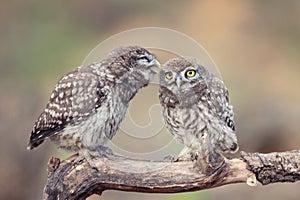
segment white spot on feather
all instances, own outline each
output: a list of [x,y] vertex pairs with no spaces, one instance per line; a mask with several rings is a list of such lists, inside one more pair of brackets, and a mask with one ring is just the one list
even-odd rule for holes
[[59,95],[60,98],[62,99],[64,96],[64,92],[61,92]]

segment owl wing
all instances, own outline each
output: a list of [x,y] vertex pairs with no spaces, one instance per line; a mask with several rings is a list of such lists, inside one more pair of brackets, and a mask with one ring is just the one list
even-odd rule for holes
[[32,149],[36,147],[44,141],[44,139],[60,131],[68,125],[77,124],[96,112],[96,111],[107,98],[108,90],[103,81],[99,81],[98,76],[91,71],[88,67],[84,68],[78,67],[61,78],[55,87],[45,108],[34,125],[30,138],[28,149]]
[[[218,130],[217,134],[217,139],[215,143],[217,149],[218,149],[222,152],[226,152],[235,153],[239,148],[235,132],[235,128],[234,117],[233,109],[229,102],[229,95],[228,91],[226,87],[222,81],[216,77],[212,77],[208,82],[208,101],[209,109],[215,112],[214,116],[220,120],[217,124],[220,125],[221,130]],[[214,133],[212,137],[216,137]]]
[[213,111],[214,112],[216,116],[218,116],[220,120],[224,121],[228,127],[232,129],[233,131],[235,130],[234,119],[234,115],[232,106],[230,105],[229,98],[229,94],[228,90],[222,80],[215,76],[211,76],[207,83],[208,85],[208,99],[209,99],[208,103],[209,109]]

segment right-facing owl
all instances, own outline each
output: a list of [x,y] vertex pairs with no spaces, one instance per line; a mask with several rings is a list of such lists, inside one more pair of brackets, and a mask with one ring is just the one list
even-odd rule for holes
[[214,152],[233,153],[237,152],[238,148],[237,138],[235,132],[233,107],[229,104],[229,94],[227,89],[222,80],[211,73],[201,63],[197,58],[188,57],[172,58],[163,65],[160,74],[160,82],[159,97],[162,108],[163,114],[167,129],[174,135],[176,140],[185,145],[185,147],[178,156],[178,159],[189,156],[191,153],[206,152]]

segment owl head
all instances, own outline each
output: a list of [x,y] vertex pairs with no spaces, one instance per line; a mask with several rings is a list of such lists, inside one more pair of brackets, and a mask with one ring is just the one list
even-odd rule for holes
[[121,46],[112,50],[108,55],[105,61],[109,67],[109,70],[105,73],[112,73],[111,77],[115,83],[115,81],[121,82],[128,81],[134,84],[139,85],[138,87],[144,86],[148,84],[160,65],[154,54],[153,54],[144,48],[139,46]]
[[160,65],[160,64],[156,58],[156,56],[144,48],[139,46],[121,46],[112,50],[108,55],[108,60],[110,60],[114,63],[118,63],[122,66],[127,68],[131,70],[147,70],[154,71],[153,68],[154,68]]
[[179,58],[175,58],[171,59],[164,64],[160,72],[160,86],[165,87],[171,91],[177,93],[184,93],[195,87],[202,83],[202,86],[205,87],[205,79],[209,74],[208,70],[202,65],[198,59],[190,57],[183,57]]

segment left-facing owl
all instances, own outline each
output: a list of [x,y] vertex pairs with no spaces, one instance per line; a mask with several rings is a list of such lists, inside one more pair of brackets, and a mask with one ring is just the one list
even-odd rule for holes
[[29,143],[27,148],[30,150],[38,146],[48,137],[57,144],[59,148],[80,153],[75,162],[85,158],[92,168],[96,167],[90,156],[102,156],[106,154],[109,149],[106,144],[116,133],[126,113],[130,101],[141,88],[148,85],[159,63],[155,56],[143,47],[137,46],[123,46],[112,50],[104,60],[84,66],[79,66],[61,78],[56,85],[44,110],[40,115],[34,125],[31,134]]

